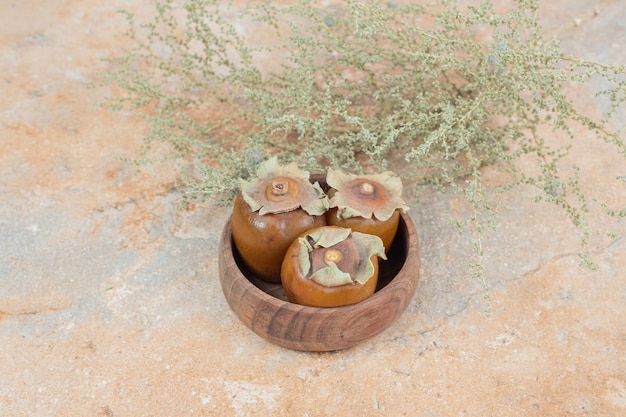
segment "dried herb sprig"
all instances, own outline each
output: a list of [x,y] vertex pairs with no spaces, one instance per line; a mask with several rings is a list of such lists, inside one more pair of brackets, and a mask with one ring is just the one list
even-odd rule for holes
[[[462,8],[450,0],[437,0],[427,4],[351,0],[320,8],[312,1],[295,1],[288,7],[269,1],[254,2],[241,9],[221,0],[157,0],[156,15],[147,23],[139,24],[134,16],[127,14],[133,48],[110,60],[111,68],[104,81],[118,85],[124,92],[107,103],[113,108],[137,111],[151,127],[137,164],[153,160],[154,144],[161,143],[169,147],[168,156],[189,162],[194,174],[184,176],[186,196],[195,197],[217,196],[228,199],[236,194],[238,178],[246,178],[268,155],[278,155],[281,160],[294,161],[312,171],[330,166],[358,172],[379,171],[390,166],[418,189],[426,184],[465,195],[473,213],[459,225],[471,225],[478,235],[473,244],[478,260],[482,255],[482,238],[485,228],[493,227],[498,203],[487,198],[481,170],[488,164],[509,175],[503,191],[524,184],[537,188],[536,200],[557,204],[581,231],[583,249],[592,231],[587,220],[588,206],[598,200],[584,194],[579,187],[579,168],[567,165],[570,144],[553,140],[554,135],[574,138],[573,127],[588,129],[590,136],[604,141],[626,158],[626,146],[621,130],[611,128],[611,119],[626,102],[626,67],[577,59],[564,54],[556,41],[546,41],[539,21],[538,0],[518,0],[506,14],[496,13],[490,0]],[[567,92],[569,84],[586,82],[600,76],[608,87],[599,93],[611,103],[607,112],[597,120],[579,110]],[[609,216],[622,220],[626,209],[598,202]],[[487,289],[481,262],[472,269]],[[534,167],[521,166],[520,161],[531,156],[537,162]],[[625,188],[619,178],[606,178]],[[583,251],[583,262],[593,266]]]

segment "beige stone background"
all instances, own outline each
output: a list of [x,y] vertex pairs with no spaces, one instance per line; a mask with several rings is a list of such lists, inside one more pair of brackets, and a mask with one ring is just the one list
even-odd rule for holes
[[[555,207],[532,203],[533,190],[520,189],[503,196],[497,232],[487,235],[485,261],[493,301],[491,315],[486,317],[480,284],[465,277],[467,239],[446,221],[445,213],[464,210],[459,198],[428,193],[410,209],[423,246],[421,278],[416,295],[404,315],[382,334],[350,350],[328,353],[303,353],[274,346],[245,328],[232,313],[221,294],[217,267],[219,234],[229,211],[206,202],[181,211],[175,207],[180,198],[171,166],[150,167],[140,173],[114,157],[136,150],[145,128],[131,117],[107,112],[95,104],[109,92],[85,88],[107,66],[99,59],[117,54],[126,41],[121,35],[126,25],[115,10],[125,8],[144,16],[151,11],[149,0],[1,0],[0,13],[0,416],[382,416],[626,416],[626,223],[606,225],[617,237],[593,240],[591,249],[600,269],[595,273],[578,266],[578,234]],[[626,64],[626,1],[622,0],[545,1],[541,10],[546,36],[557,36],[567,52],[608,63]],[[570,158],[583,169],[582,187],[623,208],[626,201],[626,185],[615,178],[626,173],[623,157],[581,131]],[[601,85],[595,83],[571,88],[577,100],[591,115],[604,109],[592,96]],[[487,181],[498,182],[497,173],[485,171]]]

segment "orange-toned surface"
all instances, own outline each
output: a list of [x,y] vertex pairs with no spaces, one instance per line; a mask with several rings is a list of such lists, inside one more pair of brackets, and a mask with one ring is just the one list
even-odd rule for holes
[[[530,202],[534,191],[523,188],[502,196],[497,233],[488,232],[483,243],[492,299],[491,316],[485,317],[481,284],[465,277],[468,245],[465,233],[450,225],[444,210],[460,216],[468,209],[457,197],[425,193],[411,211],[422,245],[422,273],[416,296],[402,317],[382,334],[352,349],[334,353],[303,353],[277,347],[252,333],[238,321],[223,298],[217,273],[219,237],[229,211],[206,202],[178,211],[179,194],[174,188],[173,164],[151,167],[140,173],[114,157],[136,150],[145,128],[131,115],[111,114],[95,105],[107,92],[85,88],[106,65],[99,58],[114,55],[123,45],[124,20],[114,12],[122,7],[148,15],[151,1],[57,0],[7,0],[0,3],[0,416],[324,416],[328,415],[397,416],[616,416],[626,414],[626,238],[625,223],[613,227],[616,237],[591,242],[598,272],[578,268],[577,235],[558,209]],[[558,1],[541,6],[547,32],[557,35],[566,49],[588,58],[624,64],[626,44],[624,1]],[[624,175],[623,160],[604,146],[580,136],[570,158],[585,171],[580,184],[623,206],[624,188],[597,179]],[[590,113],[598,110],[593,89],[577,85],[571,92]],[[488,168],[483,177],[495,186],[501,178]]]

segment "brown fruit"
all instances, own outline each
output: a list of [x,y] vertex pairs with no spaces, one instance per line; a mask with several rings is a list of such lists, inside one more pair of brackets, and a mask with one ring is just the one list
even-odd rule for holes
[[325,216],[312,216],[300,208],[287,212],[274,214],[270,213],[262,215],[255,211],[245,202],[240,194],[236,198],[233,209],[232,222],[232,234],[234,243],[242,259],[248,268],[260,278],[270,282],[280,282],[280,271],[282,262],[288,247],[301,233],[313,228],[325,225]]
[[378,236],[382,239],[386,252],[391,247],[399,224],[400,213],[409,209],[401,198],[402,190],[402,183],[398,176],[389,171],[374,175],[363,175],[359,176],[329,169],[326,180],[331,188],[330,210],[326,214],[328,224],[352,229],[361,232]]
[[318,307],[338,307],[357,303],[374,294],[378,279],[378,257],[385,259],[384,249],[381,240],[376,236],[353,232],[349,229],[330,226],[324,226],[305,232],[289,246],[282,265],[281,274],[282,284],[289,301],[299,304]]
[[234,244],[246,266],[261,279],[271,282],[280,282],[280,270],[283,258],[288,247],[295,238],[305,231],[326,224],[324,213],[328,210],[328,199],[317,182],[313,184],[309,181],[309,172],[298,169],[294,164],[280,166],[275,157],[259,165],[256,178],[250,182],[241,180],[241,191],[234,201],[232,220],[232,235]]

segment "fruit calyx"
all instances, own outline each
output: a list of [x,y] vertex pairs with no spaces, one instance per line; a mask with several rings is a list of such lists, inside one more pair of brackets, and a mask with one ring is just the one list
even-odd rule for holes
[[339,170],[328,169],[327,182],[335,191],[330,201],[330,208],[337,208],[337,217],[342,218],[361,217],[369,219],[373,216],[379,220],[384,221],[390,218],[396,210],[407,211],[408,207],[402,198],[402,183],[400,177],[390,171],[372,175],[357,175],[345,173]]
[[251,207],[252,211],[257,211],[261,215],[272,213],[283,213],[301,208],[311,215],[322,215],[329,209],[329,199],[316,181],[313,185],[309,180],[309,172],[299,169],[294,162],[285,166],[280,165],[276,157],[273,157],[259,165],[254,179],[250,181],[240,179],[240,187],[244,201]]
[[333,287],[357,283],[363,285],[374,275],[374,266],[371,259],[374,255],[386,260],[384,247],[380,238],[376,236],[352,231],[351,229],[333,226],[323,226],[310,231],[297,240],[300,247],[298,260],[300,269],[305,277],[325,287]]

